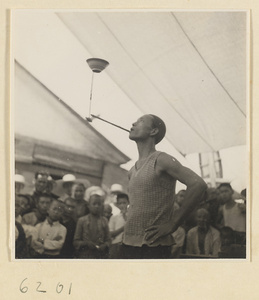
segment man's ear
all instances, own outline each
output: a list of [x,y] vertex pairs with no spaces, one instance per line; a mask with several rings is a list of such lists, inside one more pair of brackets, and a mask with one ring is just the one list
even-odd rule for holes
[[156,136],[154,135],[158,134],[159,130],[158,128],[153,128],[150,133],[151,136]]

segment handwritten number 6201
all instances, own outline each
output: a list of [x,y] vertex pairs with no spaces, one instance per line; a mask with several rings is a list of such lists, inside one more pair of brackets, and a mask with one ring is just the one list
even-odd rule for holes
[[[26,284],[25,286],[25,281],[29,278],[25,278],[24,281],[23,279],[20,285],[20,292],[23,293],[27,293],[29,289],[29,288]],[[63,291],[64,287],[64,285],[59,282],[58,283],[56,287],[56,292],[59,294]],[[37,285],[36,291],[41,293],[45,293],[48,291],[41,289],[40,288],[41,284],[42,284],[41,282],[37,282],[38,286]],[[70,283],[68,294],[70,295],[71,293],[72,287],[72,283]]]

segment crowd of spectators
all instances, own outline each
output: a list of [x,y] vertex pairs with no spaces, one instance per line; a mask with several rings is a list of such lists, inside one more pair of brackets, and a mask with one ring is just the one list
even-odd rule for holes
[[[222,183],[216,188],[207,188],[206,198],[200,202],[199,206],[193,211],[173,235],[176,243],[172,248],[172,258],[181,258],[208,258],[212,257],[217,258],[246,258],[246,190],[242,190],[240,194],[234,191],[229,183]],[[185,190],[181,190],[176,195],[174,204],[175,208],[174,213],[177,214],[177,211],[184,201],[184,196]]]
[[[15,258],[20,259],[73,259],[77,258],[84,259],[123,259],[122,243],[124,226],[127,219],[127,212],[129,205],[129,197],[120,184],[113,184],[108,192],[97,186],[87,186],[81,182],[72,174],[65,174],[62,179],[62,192],[59,196],[53,192],[55,182],[47,172],[37,172],[35,176],[34,189],[31,194],[23,194],[25,182],[24,176],[15,174]],[[246,193],[244,189],[239,195],[234,191],[229,183],[222,183],[216,188],[208,188],[206,196],[184,222],[172,235],[175,241],[171,251],[171,258],[246,258]],[[174,214],[177,214],[178,209],[184,204],[185,190],[181,190],[174,196]]]

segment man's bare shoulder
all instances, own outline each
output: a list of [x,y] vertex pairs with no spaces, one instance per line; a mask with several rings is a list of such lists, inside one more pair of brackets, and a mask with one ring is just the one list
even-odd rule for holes
[[164,152],[161,152],[158,157],[157,160],[157,167],[162,170],[167,170],[169,168],[180,168],[178,167],[182,166],[178,160],[172,156]]
[[175,179],[187,185],[187,186],[193,184],[198,184],[202,185],[202,189],[203,188],[207,187],[205,182],[195,173],[190,169],[182,165],[177,159],[172,156],[162,152],[158,157],[157,162],[156,169],[158,173],[160,173],[165,172],[171,176]]

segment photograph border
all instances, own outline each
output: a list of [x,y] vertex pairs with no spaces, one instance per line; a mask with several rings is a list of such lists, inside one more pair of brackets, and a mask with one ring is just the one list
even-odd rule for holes
[[[160,265],[159,267],[156,261],[149,262],[144,266],[142,262],[138,262],[134,261],[130,262],[116,262],[115,266],[111,266],[109,262],[102,261],[107,269],[105,273],[114,268],[126,275],[125,269],[122,271],[121,268],[128,268],[128,282],[121,285],[125,290],[129,288],[129,284],[135,284],[131,294],[127,291],[125,299],[135,299],[134,297],[141,295],[146,295],[150,292],[150,299],[156,299],[155,297],[159,296],[163,297],[172,295],[173,289],[169,286],[163,290],[158,291],[154,279],[149,278],[148,284],[145,276],[156,274],[156,278],[160,286],[162,284],[159,271],[166,275],[171,279],[165,280],[165,284],[174,281],[174,284],[179,283],[182,289],[181,292],[177,293],[178,299],[194,299],[193,296],[195,297],[201,294],[201,291],[196,289],[201,287],[200,280],[204,280],[209,284],[211,294],[210,295],[211,299],[226,299],[236,296],[236,299],[241,299],[245,292],[249,292],[249,299],[257,299],[258,289],[257,285],[252,292],[250,289],[250,284],[256,280],[256,272],[253,272],[255,278],[251,278],[251,265],[255,265],[257,259],[258,251],[252,246],[258,244],[258,238],[255,237],[254,230],[255,213],[254,209],[259,209],[257,205],[253,202],[251,197],[257,194],[256,189],[255,191],[252,184],[256,175],[252,176],[256,171],[256,164],[254,162],[258,163],[258,158],[255,157],[257,147],[257,143],[253,137],[255,130],[256,125],[254,114],[252,109],[258,107],[253,100],[254,99],[255,90],[251,89],[250,116],[249,120],[251,136],[249,140],[250,149],[249,153],[250,169],[250,188],[248,191],[249,198],[251,202],[248,206],[249,210],[253,209],[250,215],[252,224],[250,229],[250,225],[249,223],[250,237],[253,234],[251,249],[247,250],[251,254],[246,262],[242,275],[243,283],[242,290],[234,291],[235,286],[234,282],[231,282],[229,287],[227,280],[224,283],[223,278],[227,279],[230,277],[235,275],[235,270],[239,270],[242,269],[240,265],[244,265],[240,261],[232,260],[225,263],[217,260],[219,266],[224,267],[224,275],[221,279],[217,271],[221,269],[212,265],[209,265],[205,259],[199,268],[206,271],[206,274],[196,274],[195,270],[197,261],[190,263],[190,268],[186,267],[186,262],[173,260],[169,263],[164,261],[163,262],[159,261]],[[64,282],[68,282],[69,273],[66,267],[70,264],[71,261],[69,261],[61,267],[60,260],[54,262],[55,265],[52,271],[51,263],[45,261],[38,264],[31,263],[27,266],[36,282],[37,280],[37,276],[45,277],[45,283],[51,290],[51,282],[56,279],[56,281],[61,280],[57,274],[58,267],[64,272],[61,276]],[[2,265],[13,286],[19,286],[21,279],[25,276],[24,263],[19,261],[19,263],[14,265],[10,260],[10,245],[8,241],[9,231],[8,229],[9,225],[4,225],[3,221],[6,220],[8,223],[9,210],[11,206],[10,202],[6,201],[6,215],[1,222],[7,234],[6,238],[8,247],[7,248],[8,251],[1,256]],[[7,121],[4,127],[7,131],[2,136],[6,138],[3,141],[3,147],[1,143],[1,149],[5,150],[3,162],[7,168],[3,173],[10,175],[7,162],[6,157],[10,157],[8,153],[8,143],[5,143],[8,137],[8,116],[7,112],[9,111],[7,95],[9,95],[7,86],[4,87],[5,100],[0,110],[4,112],[4,116],[3,120]],[[93,267],[94,276],[91,277],[88,272],[87,276],[84,272],[85,266],[79,266],[80,262],[73,260],[75,264],[76,272],[89,278],[93,279],[93,286],[97,286],[95,281],[98,277],[104,279],[103,275],[99,275],[102,269],[101,262],[88,262],[85,264]],[[252,80],[256,77],[252,76],[257,69],[254,63],[255,48],[253,47],[256,42],[256,47],[258,47],[258,42],[255,37],[255,35],[258,29],[258,20],[255,24],[255,17],[251,18],[253,31],[250,33],[254,35],[251,39],[252,46],[250,50],[251,56],[251,76]],[[85,289],[85,285],[84,281],[81,277],[78,281],[77,289],[72,297],[76,299],[81,299],[82,294]],[[16,295],[21,295],[21,291],[18,289],[8,290],[9,285],[5,286],[2,283],[2,287],[6,294],[4,295],[9,297],[4,299],[14,299]],[[188,283],[188,284],[182,282],[187,274],[190,276],[189,271],[180,271],[179,268],[179,264],[192,272],[195,276],[192,284]],[[112,283],[105,281],[105,287],[116,286],[120,281],[120,277],[116,272],[111,274]],[[4,198],[9,199],[8,195],[12,190],[13,185],[8,176],[7,176],[5,182],[5,189]],[[114,296],[113,300],[118,298],[122,295],[123,289],[119,287],[117,296],[110,292],[105,295],[109,297]],[[102,293],[100,291],[96,292],[94,288],[87,288],[90,292],[91,296],[98,295],[99,298]],[[217,288],[217,284],[211,282],[205,279],[206,277],[221,283],[222,291]],[[56,299],[60,295],[46,293],[47,299]],[[7,42],[10,35],[9,28],[5,26]],[[37,295],[35,291],[28,295],[28,299],[31,299]],[[171,263],[175,264],[178,271],[178,277],[173,271],[174,267]],[[8,62],[7,62],[4,69],[6,74],[9,74]],[[7,43],[5,49],[10,49],[10,45]],[[141,284],[136,284],[137,280],[141,280]],[[149,290],[145,287],[145,283],[149,286]],[[8,56],[5,50],[4,57]],[[8,19],[6,14],[4,20]],[[243,3],[243,1],[239,1],[239,3]],[[249,83],[252,81],[249,78]],[[254,268],[257,269],[258,265]]]

